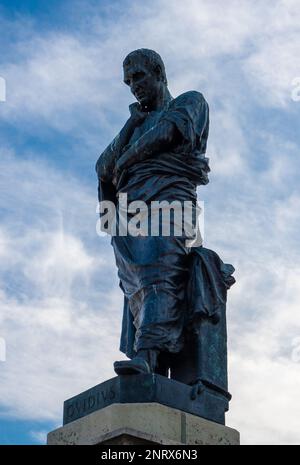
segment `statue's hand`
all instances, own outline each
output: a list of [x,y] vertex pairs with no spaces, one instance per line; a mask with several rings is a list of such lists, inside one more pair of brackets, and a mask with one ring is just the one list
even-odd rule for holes
[[141,105],[137,102],[135,102],[129,106],[129,110],[131,115],[130,118],[131,123],[136,127],[142,124],[145,119],[147,116],[147,112],[142,111]]
[[124,158],[124,155],[122,155],[119,160],[116,161],[115,166],[113,172],[113,183],[115,186],[117,185],[119,180],[122,173],[126,167],[126,160],[128,160]]
[[120,185],[121,184],[122,184],[124,180],[127,176],[127,170],[124,168],[118,168],[116,165],[115,168],[113,172],[113,175],[112,182],[116,189],[118,189]]
[[113,174],[113,182],[115,185],[118,184],[121,175],[137,161],[137,154],[135,149],[135,145],[133,145],[128,148],[115,163]]
[[116,164],[113,171],[112,182],[115,187],[116,187],[118,183],[118,181],[120,177],[121,172],[118,170]]
[[123,170],[127,168],[129,159],[128,156],[128,152],[125,152],[117,161],[115,165],[115,173],[117,177],[119,177]]

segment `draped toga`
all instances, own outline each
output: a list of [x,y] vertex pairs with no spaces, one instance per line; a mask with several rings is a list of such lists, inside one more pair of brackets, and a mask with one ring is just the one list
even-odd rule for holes
[[[160,351],[177,353],[183,348],[185,328],[194,324],[198,316],[214,319],[226,299],[226,290],[232,283],[233,266],[224,264],[215,253],[201,246],[190,247],[187,242],[187,236],[183,230],[181,237],[172,234],[168,237],[162,235],[154,236],[112,236],[111,242],[113,247],[120,281],[120,286],[124,294],[124,308],[120,349],[131,358],[141,349],[156,349]],[[196,186],[208,184],[209,161],[205,156],[209,127],[209,107],[202,94],[194,90],[183,94],[172,100],[161,111],[151,111],[141,125],[135,129],[129,141],[128,146],[132,145],[144,134],[151,129],[158,130],[158,123],[165,120],[174,124],[180,137],[179,142],[167,151],[155,154],[144,160],[136,163],[123,172],[117,184],[102,181],[99,171],[99,200],[113,200],[117,204],[121,193],[126,193],[128,203],[142,199],[148,206],[153,201],[190,201],[196,210],[197,200]],[[107,149],[112,153],[117,145],[118,135]]]

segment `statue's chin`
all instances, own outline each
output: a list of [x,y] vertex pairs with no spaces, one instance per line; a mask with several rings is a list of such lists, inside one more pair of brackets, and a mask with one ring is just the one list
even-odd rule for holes
[[140,104],[143,109],[147,109],[149,107],[150,103],[147,98],[141,98],[139,101]]

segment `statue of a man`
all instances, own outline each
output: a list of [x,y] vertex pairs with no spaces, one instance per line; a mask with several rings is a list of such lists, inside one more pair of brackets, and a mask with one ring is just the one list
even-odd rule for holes
[[[226,291],[235,279],[230,276],[234,268],[224,264],[215,253],[201,246],[192,247],[187,240],[192,237],[182,228],[182,234],[165,236],[161,233],[136,236],[115,234],[112,239],[121,288],[124,294],[124,309],[121,342],[121,349],[130,359],[116,362],[113,366],[117,374],[158,373],[168,376],[169,370],[173,371],[173,377],[188,384],[204,381],[227,393],[226,350],[226,333],[224,316],[225,312]],[[121,131],[100,156],[96,165],[99,182],[99,200],[113,200],[120,210],[119,200],[121,195],[127,193],[127,202],[142,201],[148,206],[153,202],[190,202],[194,214],[197,206],[196,187],[208,183],[208,160],[205,156],[209,127],[209,107],[202,94],[196,91],[188,91],[173,99],[168,89],[165,69],[162,59],[156,52],[146,49],[140,49],[130,53],[123,62],[124,79],[137,101],[129,106],[131,115]],[[210,367],[207,353],[213,349],[217,354]],[[203,346],[207,343],[214,345],[204,355]]]

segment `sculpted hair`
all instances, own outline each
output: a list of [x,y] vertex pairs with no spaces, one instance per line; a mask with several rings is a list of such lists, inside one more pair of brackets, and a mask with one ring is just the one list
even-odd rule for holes
[[147,49],[141,48],[143,49],[138,49],[133,51],[127,55],[123,62],[123,68],[127,67],[134,63],[138,60],[143,62],[147,68],[153,72],[157,72],[157,67],[159,66],[161,72],[161,76],[163,81],[167,86],[167,80],[165,68],[163,61],[159,54],[153,50]]

